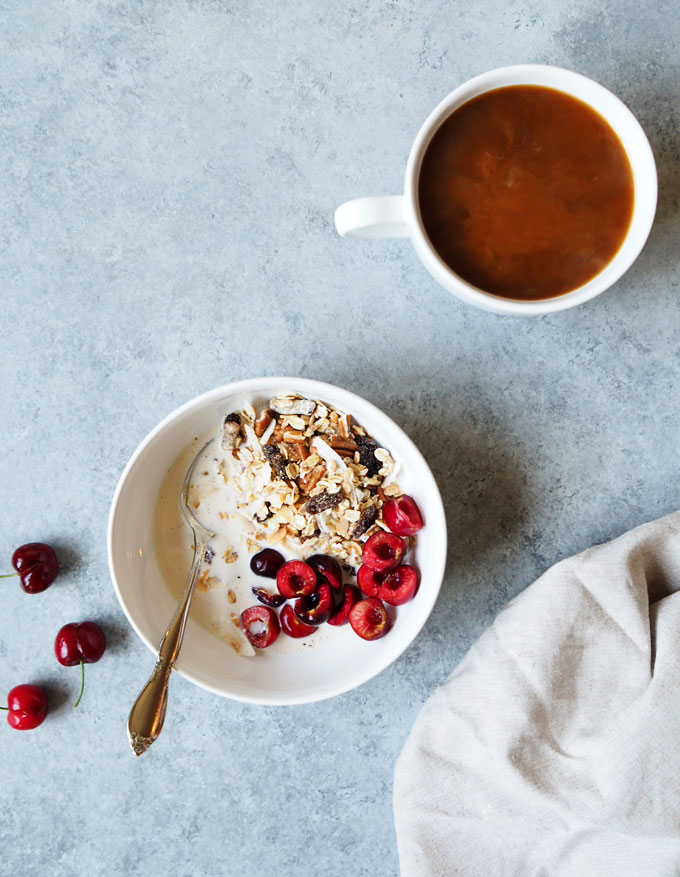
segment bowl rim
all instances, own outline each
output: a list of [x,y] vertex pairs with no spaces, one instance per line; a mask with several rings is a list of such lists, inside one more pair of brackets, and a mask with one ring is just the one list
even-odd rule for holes
[[241,702],[270,706],[288,706],[322,701],[354,689],[371,680],[403,655],[420,633],[430,616],[440,592],[447,562],[447,521],[439,487],[427,461],[415,443],[393,419],[370,401],[346,389],[326,382],[291,376],[266,376],[227,383],[194,397],[176,408],[151,429],[138,445],[126,464],[119,478],[111,501],[107,527],[107,550],[109,574],[119,603],[130,625],[152,653],[157,656],[159,644],[152,641],[137,623],[119,584],[114,557],[114,533],[119,513],[118,504],[130,474],[140,457],[157,436],[179,417],[222,396],[268,391],[269,385],[278,385],[278,390],[288,386],[291,390],[315,398],[324,399],[324,392],[338,393],[348,401],[339,407],[349,407],[354,400],[369,408],[378,420],[383,419],[409,444],[411,454],[419,461],[430,480],[432,491],[432,507],[428,509],[428,518],[438,517],[442,534],[441,545],[434,560],[434,568],[427,577],[434,583],[421,595],[420,606],[421,618],[396,655],[374,662],[367,661],[364,665],[367,670],[345,684],[336,684],[315,694],[287,696],[266,696],[229,692],[200,678],[194,673],[176,665],[173,669],[182,677],[201,688],[223,697]]

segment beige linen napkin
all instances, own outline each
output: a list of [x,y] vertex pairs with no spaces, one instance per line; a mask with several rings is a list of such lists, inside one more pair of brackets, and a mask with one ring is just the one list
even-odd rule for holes
[[680,874],[680,511],[557,564],[507,606],[421,712],[395,768],[394,810],[401,867],[404,877],[426,875],[604,877],[651,877]]

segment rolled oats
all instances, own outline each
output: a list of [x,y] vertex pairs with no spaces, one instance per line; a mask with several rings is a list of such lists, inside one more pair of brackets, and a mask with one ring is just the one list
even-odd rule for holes
[[382,521],[383,497],[400,495],[401,491],[394,479],[395,464],[387,449],[381,447],[350,414],[335,409],[322,402],[288,394],[274,398],[261,410],[245,409],[239,413],[241,442],[231,450],[234,462],[230,469],[236,492],[238,510],[248,523],[248,531],[244,536],[249,553],[260,551],[260,542],[284,545],[302,556],[318,553],[332,554],[351,569],[360,565],[363,542],[374,532],[386,528]]

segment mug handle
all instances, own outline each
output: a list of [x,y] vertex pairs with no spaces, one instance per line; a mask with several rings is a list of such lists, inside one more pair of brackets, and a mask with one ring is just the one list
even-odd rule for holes
[[334,215],[335,227],[341,237],[360,239],[403,238],[410,237],[410,231],[406,220],[404,195],[365,197],[346,202],[337,208]]

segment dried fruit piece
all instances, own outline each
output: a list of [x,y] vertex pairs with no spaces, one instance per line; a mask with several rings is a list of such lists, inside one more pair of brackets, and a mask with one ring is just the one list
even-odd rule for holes
[[317,583],[315,571],[306,563],[302,561],[292,560],[282,565],[277,574],[277,587],[280,593],[287,599],[310,595],[315,591]]
[[289,480],[286,470],[286,461],[277,445],[268,444],[263,447],[264,453],[271,466],[274,471],[275,475],[283,480]]
[[378,596],[378,592],[383,582],[385,574],[377,572],[365,564],[362,564],[358,570],[357,579],[357,583],[360,589],[366,596],[371,597]]
[[286,598],[282,595],[278,593],[272,594],[262,587],[252,586],[251,591],[258,600],[260,602],[266,606],[276,608],[280,606],[284,603]]
[[252,606],[243,611],[240,616],[240,625],[243,632],[251,644],[258,649],[263,649],[269,646],[278,638],[280,631],[280,625],[277,615],[272,609],[265,606]]
[[337,626],[344,624],[348,619],[350,611],[353,605],[361,600],[361,595],[358,589],[354,585],[345,584],[342,590],[342,599],[340,603],[328,620],[328,625]]
[[223,424],[221,445],[223,450],[232,450],[240,445],[242,439],[241,432],[241,418],[238,413],[234,412],[225,416]]
[[408,536],[413,535],[421,530],[424,524],[419,508],[411,496],[403,494],[385,502],[383,509],[383,520],[392,533],[401,536]]
[[320,625],[329,619],[334,608],[334,601],[333,592],[330,585],[324,583],[319,585],[315,591],[310,595],[299,598],[294,605],[294,611],[298,618],[304,623],[314,625]]
[[336,590],[340,590],[342,586],[342,572],[339,563],[334,558],[327,555],[316,554],[306,559],[306,563],[314,569],[317,574],[317,578],[320,578],[328,583]]
[[372,477],[378,474],[383,464],[375,457],[375,452],[378,448],[377,443],[367,436],[355,435],[355,441],[358,446],[361,465],[366,466],[368,476]]
[[376,596],[388,604],[395,606],[401,605],[412,599],[418,589],[418,573],[413,567],[404,564],[387,574],[384,578],[377,592]]
[[391,533],[381,531],[370,537],[364,544],[362,552],[362,562],[378,573],[386,573],[396,568],[400,563],[406,549],[406,544],[403,539]]
[[305,511],[311,514],[316,514],[335,507],[340,503],[343,497],[341,492],[331,493],[324,491],[308,501],[304,507]]
[[379,512],[376,504],[372,504],[364,510],[351,533],[350,538],[356,540],[366,532],[376,522]]
[[349,622],[354,632],[363,639],[371,641],[382,637],[389,631],[391,624],[383,603],[378,598],[372,597],[356,602],[351,608],[349,614]]
[[316,631],[316,627],[311,625],[306,624],[299,619],[290,605],[285,605],[281,611],[280,616],[280,625],[282,630],[288,635],[294,638],[303,638],[312,634]]

